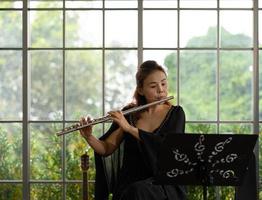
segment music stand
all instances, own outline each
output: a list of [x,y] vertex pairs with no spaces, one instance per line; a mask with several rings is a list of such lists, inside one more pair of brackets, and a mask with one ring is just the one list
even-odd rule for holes
[[203,186],[203,196],[204,200],[207,200],[207,186],[239,186],[243,181],[244,175],[248,169],[248,163],[253,151],[254,146],[258,137],[257,135],[229,134],[168,134],[162,144],[158,155],[156,179],[156,184],[185,185],[199,185]]

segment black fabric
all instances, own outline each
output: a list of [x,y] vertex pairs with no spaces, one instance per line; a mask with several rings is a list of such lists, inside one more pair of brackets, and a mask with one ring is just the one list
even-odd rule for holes
[[256,177],[256,170],[257,172],[256,165],[256,158],[254,152],[250,158],[250,159],[248,167],[248,171],[246,173],[244,177],[243,183],[241,186],[237,187],[236,186],[235,200],[258,200],[258,189]]
[[[156,166],[158,149],[165,136],[168,134],[184,133],[185,125],[185,116],[182,107],[178,106],[172,106],[161,125],[151,133],[139,129],[139,135],[142,141],[139,141],[129,134],[124,132],[124,138],[122,143],[118,149],[110,156],[105,158],[95,154],[96,173],[95,196],[95,200],[108,200],[109,193],[113,193],[113,200],[168,200],[182,200],[186,199],[185,190],[184,186],[162,185],[155,185],[153,177],[156,171]],[[103,137],[99,139],[103,140],[115,130],[119,127],[114,122],[111,127]],[[132,124],[132,115],[126,117],[128,121]]]

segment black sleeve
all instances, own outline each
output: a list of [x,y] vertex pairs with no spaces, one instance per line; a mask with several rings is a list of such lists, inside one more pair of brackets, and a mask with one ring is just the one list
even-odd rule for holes
[[174,109],[174,116],[170,119],[173,120],[169,126],[170,130],[170,131],[167,132],[178,133],[185,133],[185,122],[186,120],[184,111],[182,107],[180,106],[176,106]]
[[[105,163],[105,158],[95,152],[94,154],[95,160],[95,167],[96,171],[95,182],[95,200],[108,200],[108,196],[112,189],[112,173],[108,169]],[[103,140],[104,140],[111,134],[119,127],[116,123],[112,123],[111,127],[108,130],[103,136],[98,139]]]
[[[96,177],[95,178],[95,200],[108,200],[109,194],[113,192],[118,174],[117,174],[120,168],[121,160],[123,152],[122,148],[118,148],[113,154],[107,157],[104,157],[96,153],[94,154],[95,158]],[[104,135],[99,138],[100,140],[104,140],[108,137],[116,130],[119,128],[119,125],[116,123],[114,121],[108,130]],[[122,109],[124,110],[129,109],[130,105]]]

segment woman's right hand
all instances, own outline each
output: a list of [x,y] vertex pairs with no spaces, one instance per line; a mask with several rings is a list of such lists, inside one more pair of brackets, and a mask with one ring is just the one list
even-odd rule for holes
[[[81,135],[87,140],[89,136],[90,137],[92,134],[92,126],[88,126],[79,130]],[[92,121],[90,117],[82,117],[80,120],[80,126],[84,125],[91,122]]]

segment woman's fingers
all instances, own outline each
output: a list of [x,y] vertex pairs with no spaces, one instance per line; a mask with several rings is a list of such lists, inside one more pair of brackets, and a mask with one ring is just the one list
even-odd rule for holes
[[81,125],[86,124],[92,121],[90,117],[88,116],[86,117],[81,117],[80,121],[79,122]]
[[[92,126],[87,126],[85,127],[84,127],[79,130],[82,136],[86,136],[91,134]],[[81,117],[79,123],[80,126],[83,126],[91,122],[92,121],[90,116],[86,116],[88,117]]]
[[119,117],[117,118],[121,117],[122,113],[121,111],[111,111],[107,113],[112,117],[116,118]]

